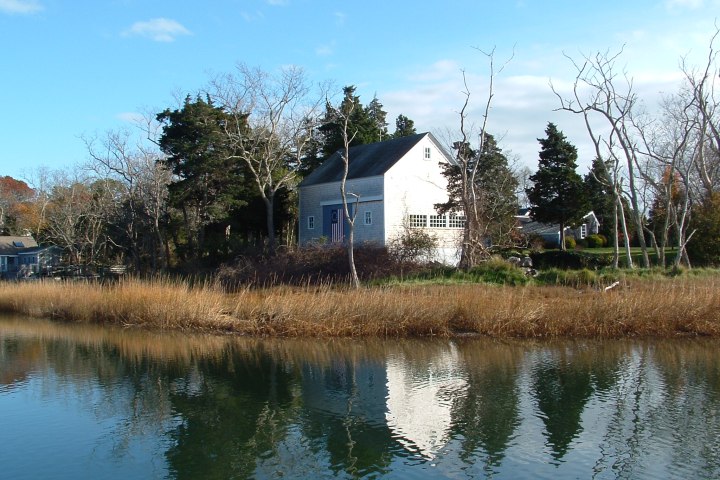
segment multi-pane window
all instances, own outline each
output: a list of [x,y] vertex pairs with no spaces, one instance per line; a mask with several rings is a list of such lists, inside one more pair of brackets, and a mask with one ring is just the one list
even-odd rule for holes
[[582,224],[580,228],[580,238],[582,239],[586,238],[587,234],[587,226],[586,224]]
[[310,230],[314,229],[314,216],[308,216],[307,221],[307,228]]
[[422,228],[427,227],[427,215],[423,215],[411,214],[408,218],[408,223],[411,228]]
[[425,147],[424,150],[424,159],[426,160],[430,160],[431,158],[431,148],[429,147]]
[[459,229],[464,228],[466,220],[465,216],[458,215],[454,213],[450,213],[449,215],[420,215],[414,214],[408,216],[408,223],[411,228],[422,228],[426,227],[435,228],[446,228]]
[[365,211],[364,218],[364,224],[367,225],[372,225],[372,212],[370,211]]
[[465,217],[463,216],[459,216],[455,214],[451,213],[449,216],[448,221],[448,227],[451,228],[464,228],[465,224]]
[[446,219],[445,215],[430,215],[429,218],[429,226],[432,228],[445,228],[447,225]]

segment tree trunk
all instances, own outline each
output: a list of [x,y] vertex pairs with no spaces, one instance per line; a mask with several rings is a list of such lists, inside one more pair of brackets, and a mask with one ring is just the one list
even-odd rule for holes
[[263,199],[266,209],[266,223],[268,239],[268,252],[270,256],[274,256],[276,252],[276,240],[274,226],[274,195],[263,195]]

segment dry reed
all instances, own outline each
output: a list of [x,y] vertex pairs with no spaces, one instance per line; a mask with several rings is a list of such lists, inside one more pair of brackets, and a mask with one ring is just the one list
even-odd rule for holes
[[130,280],[111,285],[75,283],[0,283],[0,311],[81,322],[164,329],[224,332],[261,336],[294,336],[327,337],[375,336],[386,337],[475,334],[499,338],[580,337],[614,338],[632,336],[671,336],[685,335],[720,336],[720,279],[715,277],[683,278],[665,280],[637,280],[631,285],[625,284],[609,292],[589,288],[582,290],[564,287],[499,287],[475,284],[378,287],[355,290],[331,287],[278,287],[227,294],[210,284],[191,287],[186,283],[160,279],[149,281]]

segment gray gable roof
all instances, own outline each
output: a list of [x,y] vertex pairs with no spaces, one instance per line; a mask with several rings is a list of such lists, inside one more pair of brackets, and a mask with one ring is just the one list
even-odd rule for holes
[[[426,132],[409,136],[368,144],[351,147],[349,151],[350,160],[347,179],[355,179],[383,175],[415,146],[424,136],[429,136],[440,149],[444,152],[432,135]],[[337,182],[342,180],[344,168],[341,149],[332,155],[300,183],[300,187],[326,183]]]
[[38,245],[34,238],[30,236],[0,236],[0,255],[13,256],[26,251],[31,248],[38,247]]

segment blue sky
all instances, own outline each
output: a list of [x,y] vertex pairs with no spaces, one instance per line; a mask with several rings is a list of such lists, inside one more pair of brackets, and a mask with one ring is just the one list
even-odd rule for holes
[[498,64],[515,54],[497,80],[488,130],[501,139],[501,146],[534,170],[537,164],[538,138],[543,136],[547,121],[554,121],[579,148],[581,166],[589,165],[592,154],[579,118],[553,110],[559,106],[548,85],[550,80],[561,89],[574,79],[570,62],[563,56],[624,48],[622,61],[651,108],[661,94],[676,90],[680,77],[678,63],[682,54],[698,60],[704,55],[720,9],[719,0],[651,0],[588,2],[559,0],[410,2],[402,0],[347,2],[314,0],[37,0],[0,0],[0,174],[26,179],[40,166],[52,169],[72,168],[88,159],[82,137],[130,126],[128,120],[141,111],[157,112],[177,105],[176,99],[203,89],[214,74],[232,72],[238,62],[271,70],[290,64],[301,66],[313,81],[332,81],[338,90],[352,83],[366,105],[376,93],[387,111],[391,131],[400,112],[414,119],[418,131],[432,131],[441,137],[457,127],[462,75],[465,70],[473,96],[473,117],[477,122],[486,91],[487,59],[473,47],[495,51]]

